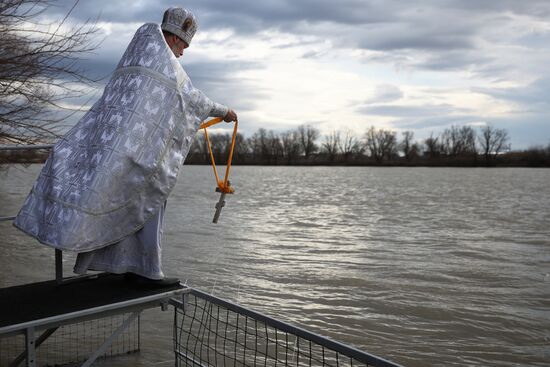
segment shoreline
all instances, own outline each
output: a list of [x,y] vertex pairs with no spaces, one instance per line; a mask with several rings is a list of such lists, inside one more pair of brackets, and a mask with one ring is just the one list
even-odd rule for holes
[[[524,151],[520,152],[510,152],[487,160],[482,156],[434,157],[420,156],[408,160],[402,157],[378,161],[366,156],[359,156],[346,159],[329,159],[322,154],[314,154],[307,158],[303,157],[297,157],[291,160],[283,159],[279,157],[270,159],[256,159],[248,155],[235,156],[232,165],[237,166],[294,166],[298,167],[313,166],[352,167],[434,167],[481,168],[550,168],[550,154],[538,155],[534,156],[532,151]],[[45,162],[49,154],[49,149],[32,149],[27,150],[0,151],[0,166],[14,164],[39,164]],[[201,155],[190,153],[185,161],[184,165],[210,165],[210,159]],[[221,155],[215,159],[221,165],[225,164],[227,155]]]

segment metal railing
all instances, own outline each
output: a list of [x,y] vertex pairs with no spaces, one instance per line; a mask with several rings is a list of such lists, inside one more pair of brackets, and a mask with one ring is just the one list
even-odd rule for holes
[[349,366],[399,367],[399,365],[384,359],[262,314],[194,289],[186,295],[183,302],[174,300],[175,311],[174,322],[174,342],[176,366],[229,366],[233,367],[256,366]]

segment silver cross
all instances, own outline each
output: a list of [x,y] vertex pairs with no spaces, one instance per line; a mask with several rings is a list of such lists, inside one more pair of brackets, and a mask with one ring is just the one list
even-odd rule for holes
[[213,223],[217,223],[222,209],[225,205],[225,200],[226,193],[222,192],[219,200],[216,204],[215,206],[216,210],[213,220]]

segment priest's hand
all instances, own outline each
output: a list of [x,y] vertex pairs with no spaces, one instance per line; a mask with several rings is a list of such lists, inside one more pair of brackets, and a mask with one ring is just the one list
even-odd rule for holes
[[237,115],[234,110],[230,109],[229,110],[225,116],[224,119],[225,123],[226,122],[236,121],[237,119]]

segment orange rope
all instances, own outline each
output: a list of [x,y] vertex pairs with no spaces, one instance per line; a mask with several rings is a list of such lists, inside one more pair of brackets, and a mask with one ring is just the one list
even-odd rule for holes
[[232,137],[232,141],[228,159],[224,181],[225,185],[229,182],[228,179],[232,161],[235,143],[236,143],[237,134],[238,120],[236,120],[234,126],[233,134]]
[[230,150],[225,174],[224,181],[220,181],[216,166],[214,157],[210,141],[207,130],[207,128],[216,124],[224,120],[222,118],[215,118],[211,120],[201,124],[198,129],[204,129],[205,137],[207,144],[215,177],[216,181],[218,187],[221,192],[230,194],[234,192],[234,188],[231,187],[229,183],[229,174],[231,166],[236,138],[237,135],[238,121],[235,121]]
[[218,117],[206,122],[202,123],[199,127],[199,129],[204,129],[216,124],[224,120],[223,119],[223,118]]

